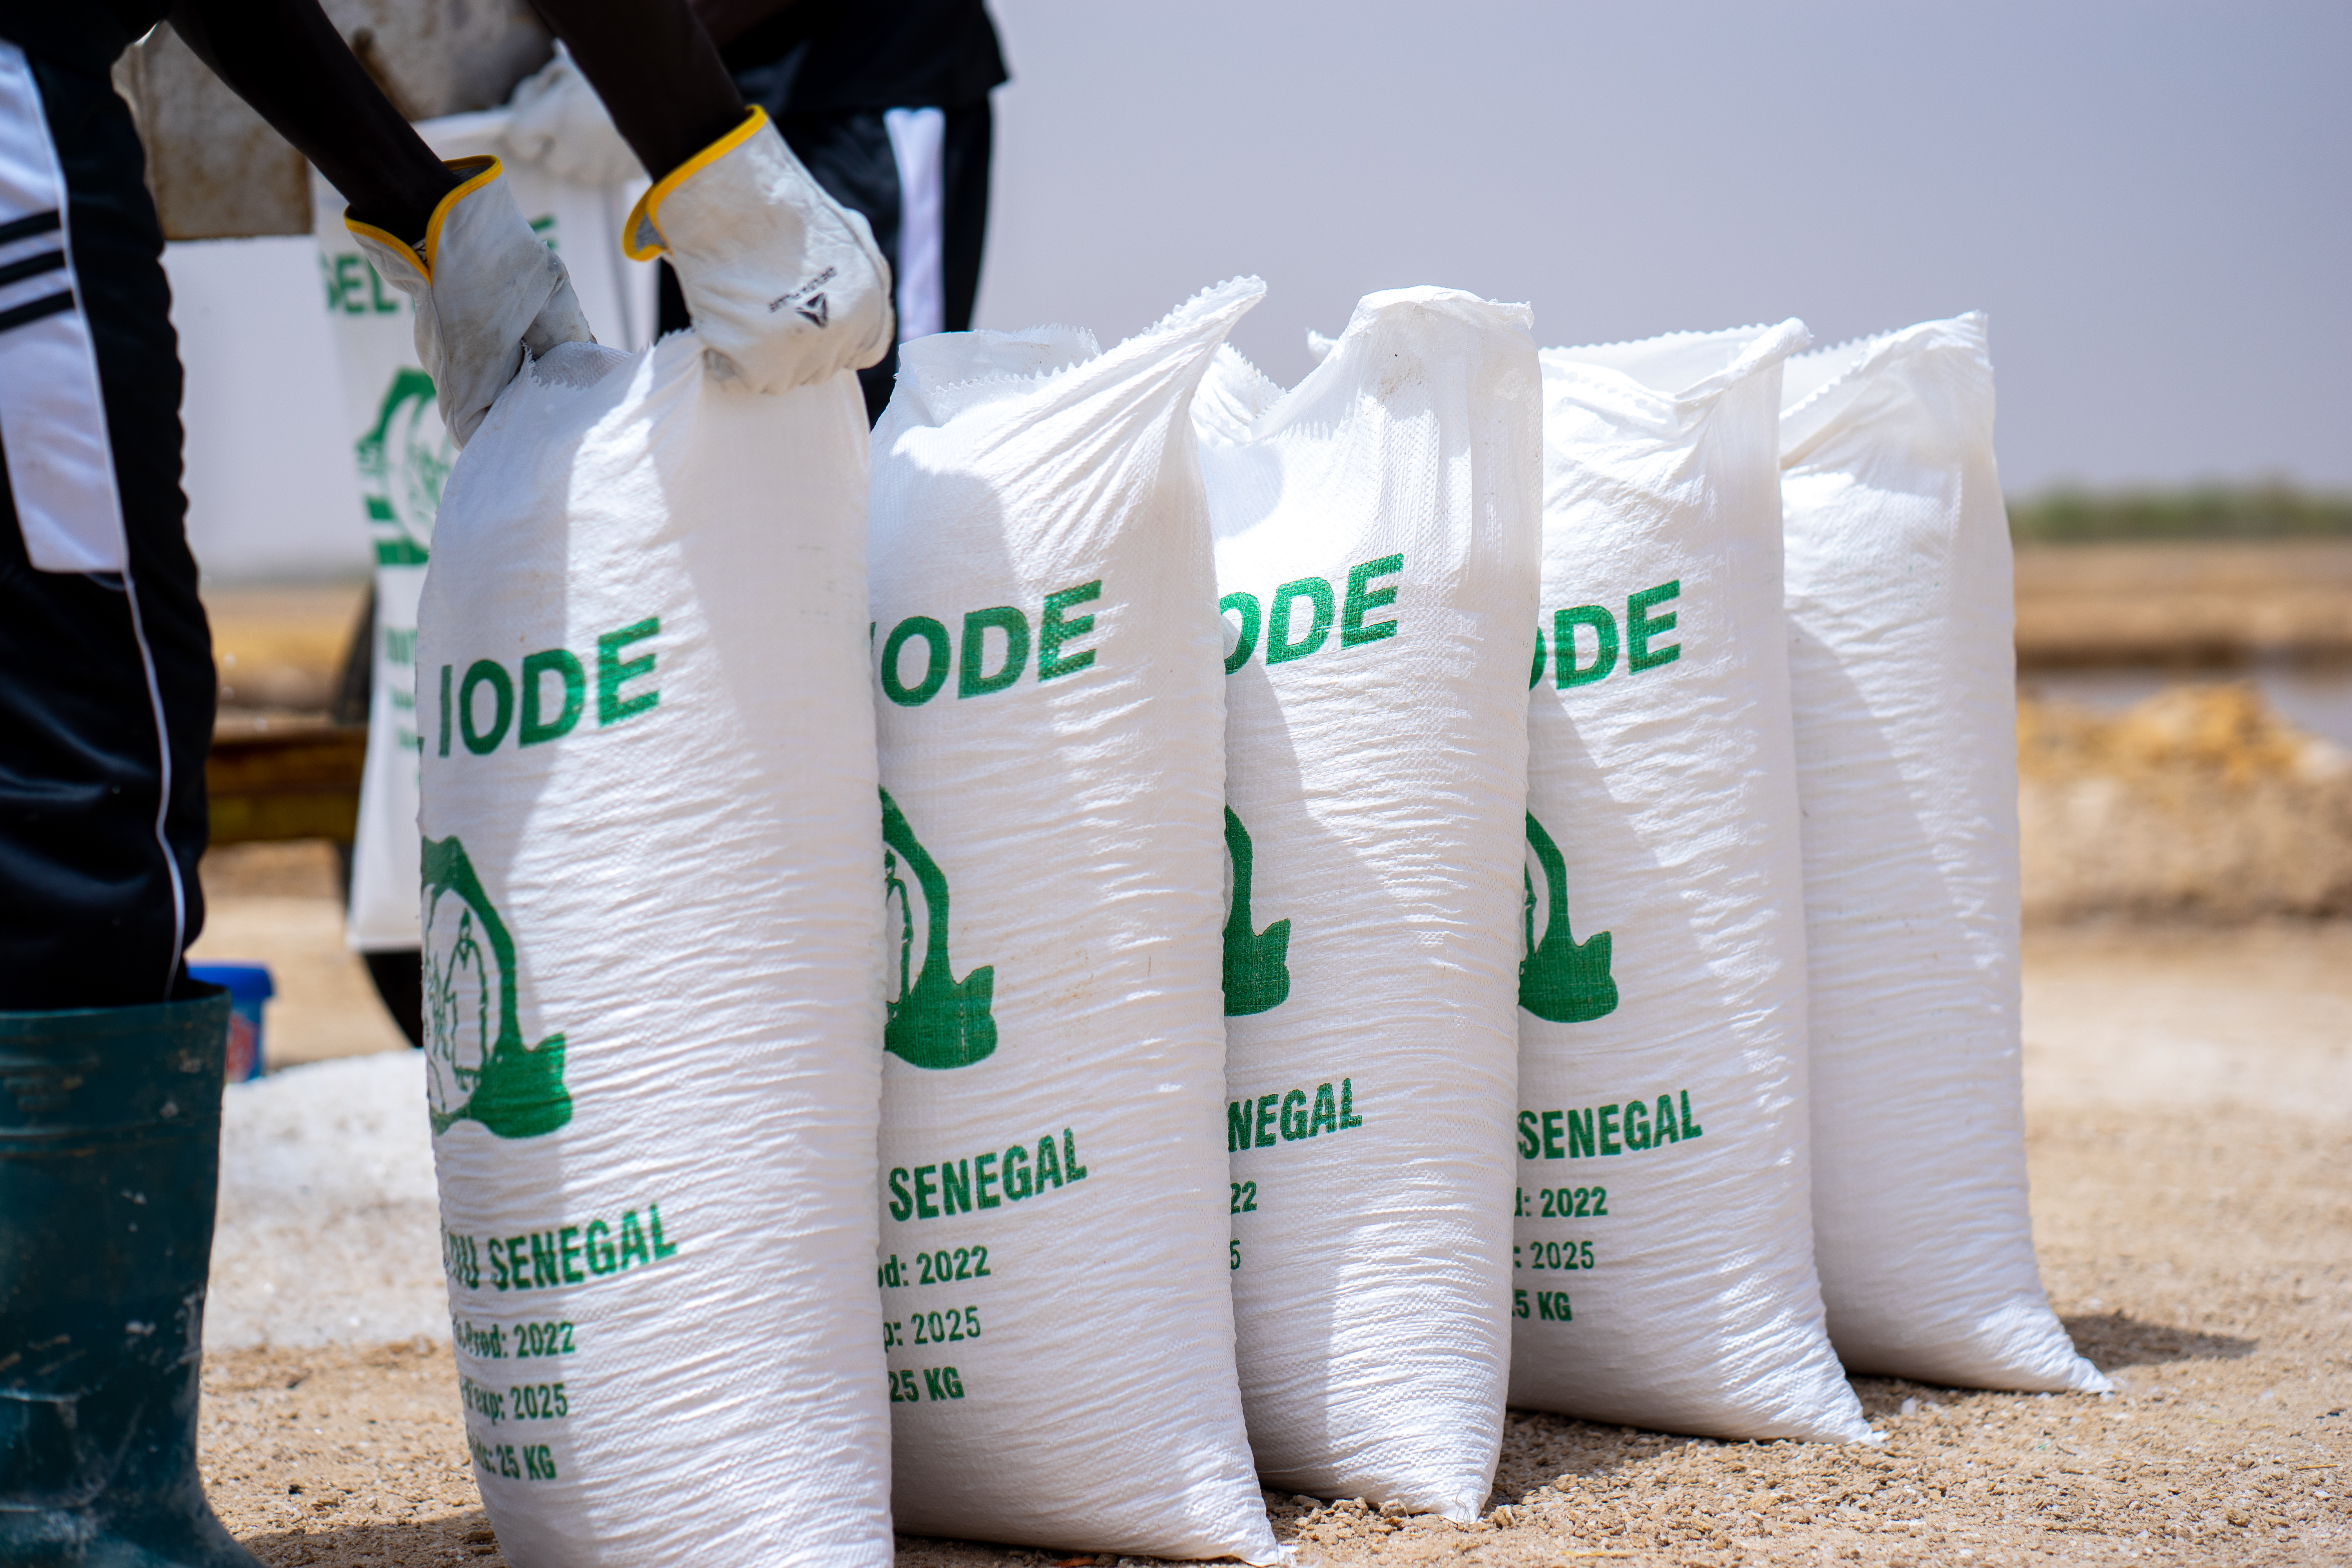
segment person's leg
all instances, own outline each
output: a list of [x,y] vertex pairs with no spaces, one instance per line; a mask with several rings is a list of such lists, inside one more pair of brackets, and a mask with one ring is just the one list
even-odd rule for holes
[[[128,546],[127,570],[100,574],[36,570],[0,467],[0,1012],[164,1002],[204,918],[197,868],[207,832],[204,770],[214,717],[215,684],[209,637],[183,527],[178,407],[181,383],[155,214],[142,178],[142,153],[127,110],[107,81],[36,61],[33,69],[67,188],[65,227],[0,251],[0,264],[60,243],[69,247],[74,300],[89,330]],[[0,431],[0,440],[40,440],[37,431]]]
[[992,112],[988,100],[947,110],[942,165],[942,260],[944,331],[971,331],[985,243],[992,138]]
[[900,342],[945,331],[942,254],[944,110],[933,107],[887,110],[883,119],[891,142],[898,187],[900,221],[893,262],[898,338]]
[[[184,978],[181,956],[203,919],[196,873],[206,834],[203,773],[213,716],[214,672],[178,492],[180,382],[157,229],[134,128],[109,81],[17,56],[0,61],[2,268],[16,268],[0,287],[0,403],[8,412],[0,490],[0,1055],[9,1065],[0,1080],[0,1562],[60,1568],[258,1568],[208,1510],[195,1463],[204,1300],[215,1212],[228,998]],[[20,374],[31,364],[51,375],[45,403]],[[61,482],[58,454],[89,456]],[[120,570],[51,570],[61,559]]]

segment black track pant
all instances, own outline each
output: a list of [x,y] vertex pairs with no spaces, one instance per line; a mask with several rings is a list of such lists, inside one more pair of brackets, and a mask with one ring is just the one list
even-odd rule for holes
[[[0,468],[0,1012],[134,1005],[164,1001],[204,916],[196,868],[207,837],[204,771],[215,712],[215,679],[209,637],[183,524],[179,368],[156,216],[142,178],[143,153],[129,112],[108,81],[33,56],[31,63],[66,183],[75,305],[89,320],[128,540],[129,571],[117,574],[50,574],[31,566],[4,468]],[[40,432],[8,430],[1,439],[38,441]]]
[[[775,121],[787,143],[814,177],[835,200],[866,216],[882,256],[898,267],[901,198],[897,164],[882,110],[781,114]],[[946,110],[942,155],[942,218],[943,329],[951,332],[971,330],[985,237],[992,132],[992,108],[985,100],[975,104]],[[880,363],[858,373],[871,421],[878,419],[891,395],[897,369],[896,344]],[[688,326],[688,317],[675,275],[665,261],[660,270],[658,331],[664,334]]]

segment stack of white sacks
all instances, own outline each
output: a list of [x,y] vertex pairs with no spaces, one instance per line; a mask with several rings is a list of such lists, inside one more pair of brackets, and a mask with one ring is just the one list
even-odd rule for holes
[[884,282],[870,247],[762,127],[743,155],[831,300],[778,349],[727,308],[794,279],[708,279],[692,185],[650,197],[639,242],[669,244],[703,326],[634,356],[572,343],[524,368],[472,437],[442,501],[418,642],[429,1055],[446,1260],[473,1456],[504,1548],[516,1563],[885,1563],[898,1528],[1073,1550],[1279,1562],[1257,1485],[1467,1520],[1486,1508],[1507,1405],[1717,1437],[1870,1441],[1848,1373],[2021,1390],[2102,1389],[2042,1296],[2028,1229],[2021,1129],[2009,567],[1982,318],[1948,320],[1806,357],[1801,322],[1538,353],[1528,310],[1433,288],[1370,295],[1299,386],[1276,387],[1223,342],[1263,285],[1226,282],[1108,352],[1069,327],[913,342],[868,455],[850,369],[877,353]]

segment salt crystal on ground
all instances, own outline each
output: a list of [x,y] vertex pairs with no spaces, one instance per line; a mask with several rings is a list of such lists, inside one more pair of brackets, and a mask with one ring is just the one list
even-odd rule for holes
[[206,1351],[251,1346],[374,1343],[422,1335],[448,1338],[446,1296],[440,1270],[436,1194],[421,1052],[402,1050],[304,1065],[227,1088],[224,1102],[220,1194],[204,1336]]

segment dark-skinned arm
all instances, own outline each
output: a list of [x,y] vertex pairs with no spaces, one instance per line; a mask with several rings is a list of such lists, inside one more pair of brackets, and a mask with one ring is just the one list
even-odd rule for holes
[[[412,243],[421,240],[435,207],[458,183],[362,68],[315,0],[178,0],[170,17],[174,29],[206,65],[314,164],[351,204],[352,216]],[[675,168],[730,131],[743,116],[742,101],[714,46],[685,0],[535,0],[538,10],[567,45],[642,163],[658,174]]]
[[686,0],[533,0],[534,7],[567,47],[642,164],[657,180],[726,134],[744,118],[744,104],[717,47]]
[[169,18],[175,31],[215,74],[310,161],[350,203],[353,215],[413,244],[422,239],[434,207],[457,182],[365,73],[314,0],[178,0]]

